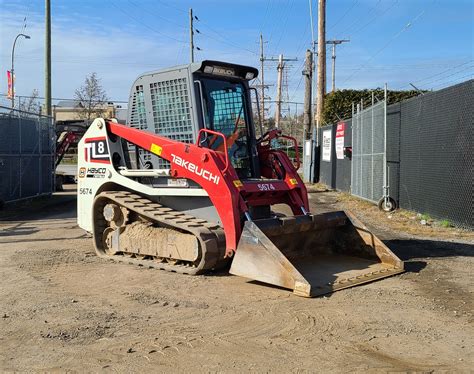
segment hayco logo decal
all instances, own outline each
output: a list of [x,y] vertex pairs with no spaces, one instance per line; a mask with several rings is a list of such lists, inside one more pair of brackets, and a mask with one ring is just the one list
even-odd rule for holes
[[209,171],[202,168],[189,161],[186,161],[180,157],[173,154],[171,154],[173,163],[177,164],[177,165],[182,167],[195,174],[202,177],[207,180],[216,184],[217,185],[218,184],[220,180],[220,176],[214,175],[210,172]]

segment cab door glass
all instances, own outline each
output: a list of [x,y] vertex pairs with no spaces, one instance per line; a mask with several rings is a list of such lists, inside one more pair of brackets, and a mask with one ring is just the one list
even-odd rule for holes
[[[205,116],[206,126],[214,131],[221,132],[226,138],[228,156],[233,166],[240,178],[244,179],[252,177],[252,167],[250,158],[249,143],[249,137],[247,113],[246,93],[242,84],[233,82],[210,79],[202,79],[206,109]],[[222,138],[217,136],[210,136],[208,140],[208,146],[217,151],[224,151],[224,143]]]

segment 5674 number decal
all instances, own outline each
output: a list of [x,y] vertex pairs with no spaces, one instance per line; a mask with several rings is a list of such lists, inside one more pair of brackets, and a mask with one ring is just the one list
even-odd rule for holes
[[257,188],[261,191],[272,191],[276,190],[275,186],[273,184],[269,183],[263,183],[261,184],[257,184]]
[[91,188],[80,188],[79,190],[79,194],[84,195],[92,195],[93,193]]

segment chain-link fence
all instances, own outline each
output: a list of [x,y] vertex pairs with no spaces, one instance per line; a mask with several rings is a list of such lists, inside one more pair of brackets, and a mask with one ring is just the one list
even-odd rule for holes
[[0,105],[0,202],[8,202],[40,195],[51,194],[54,188],[55,135],[52,118],[31,113],[11,109]]
[[463,83],[405,101],[400,104],[400,145],[399,149],[400,159],[400,206],[441,219],[460,227],[474,228],[474,79]]
[[[351,180],[350,190],[352,194],[373,202],[379,201],[386,193],[399,207],[415,211],[463,228],[474,229],[474,79],[466,82],[434,92],[428,93],[388,106],[385,114],[384,101],[364,110],[357,110],[352,119],[352,143],[344,142],[345,147],[352,145],[352,161],[336,158],[336,124],[322,129],[321,181],[327,185],[340,190],[347,190],[347,179]],[[346,166],[350,162],[350,171]]]
[[383,101],[363,110],[358,105],[358,110],[354,115],[352,121],[352,165],[351,188],[352,194],[373,202],[377,202],[384,196],[385,157],[385,101]]

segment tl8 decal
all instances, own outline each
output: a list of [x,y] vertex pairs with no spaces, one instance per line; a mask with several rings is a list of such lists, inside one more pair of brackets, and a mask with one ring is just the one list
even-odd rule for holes
[[89,138],[85,139],[85,161],[95,163],[110,164],[110,160],[108,147],[107,142],[105,137],[98,137],[94,138]]

